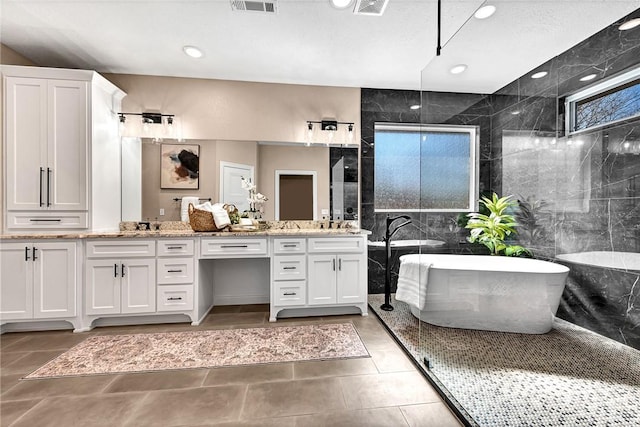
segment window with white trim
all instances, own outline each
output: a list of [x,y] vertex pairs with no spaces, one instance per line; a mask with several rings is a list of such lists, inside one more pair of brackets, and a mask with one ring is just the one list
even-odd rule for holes
[[374,169],[374,208],[376,212],[427,212],[431,211],[444,212],[468,212],[477,210],[478,178],[478,157],[477,128],[473,126],[454,126],[398,124],[376,123],[374,141],[375,158]]

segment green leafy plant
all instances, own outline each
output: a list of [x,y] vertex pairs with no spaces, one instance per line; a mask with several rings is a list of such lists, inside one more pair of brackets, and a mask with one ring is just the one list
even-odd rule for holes
[[505,239],[512,234],[516,234],[516,226],[518,225],[513,215],[508,212],[509,209],[517,206],[517,202],[511,200],[511,196],[499,197],[494,192],[490,198],[486,197],[482,197],[480,202],[487,210],[489,214],[477,212],[468,214],[469,220],[465,228],[471,229],[468,241],[472,243],[478,242],[488,248],[491,255],[522,256],[532,256],[531,252],[527,249],[518,245],[512,245],[505,243]]

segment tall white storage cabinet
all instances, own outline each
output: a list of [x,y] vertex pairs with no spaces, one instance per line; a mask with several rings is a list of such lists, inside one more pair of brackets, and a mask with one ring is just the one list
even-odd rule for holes
[[87,229],[104,231],[117,229],[121,213],[120,141],[117,116],[124,93],[94,71],[15,66],[2,66],[4,102],[4,136],[3,141],[5,165],[5,231],[10,232]]

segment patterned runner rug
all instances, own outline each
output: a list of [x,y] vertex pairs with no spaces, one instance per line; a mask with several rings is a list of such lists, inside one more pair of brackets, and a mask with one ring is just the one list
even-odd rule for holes
[[370,356],[352,323],[331,324],[196,331],[122,335],[107,335],[90,337],[25,377],[29,379],[101,374],[166,370],[172,369],[201,368],[296,361],[365,357]]

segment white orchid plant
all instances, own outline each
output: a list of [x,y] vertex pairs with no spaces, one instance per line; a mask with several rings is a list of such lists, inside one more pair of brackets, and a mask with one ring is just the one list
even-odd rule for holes
[[263,212],[263,207],[264,203],[268,200],[266,196],[261,193],[257,192],[256,185],[251,182],[251,179],[246,179],[243,177],[241,177],[241,187],[249,192],[249,196],[247,199],[249,203],[249,212]]

